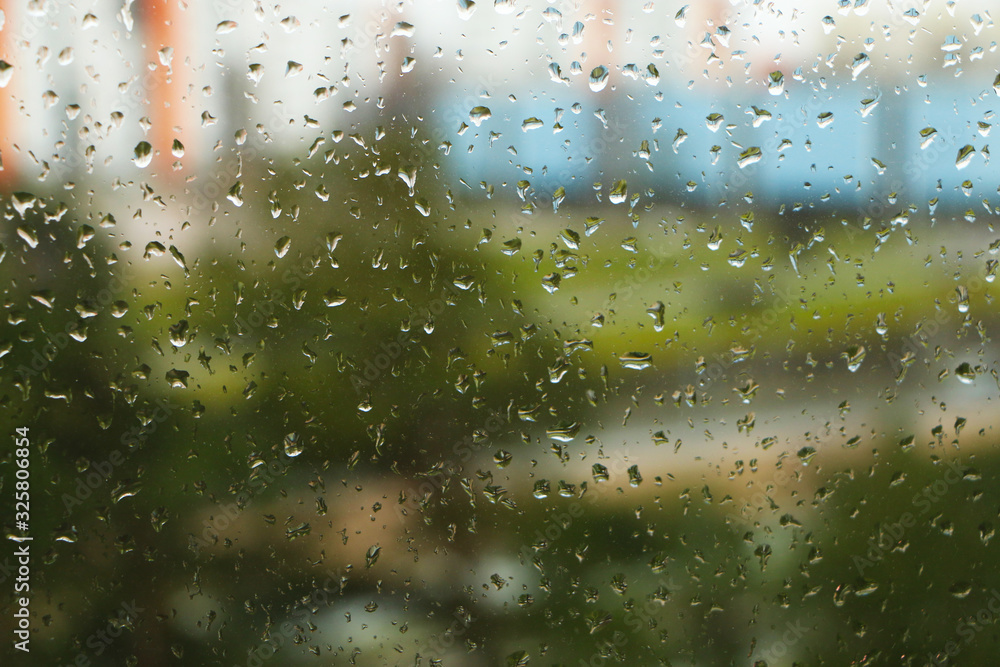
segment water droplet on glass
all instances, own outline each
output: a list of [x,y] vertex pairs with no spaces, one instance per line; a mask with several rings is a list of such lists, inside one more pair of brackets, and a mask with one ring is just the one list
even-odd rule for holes
[[620,204],[626,201],[628,192],[627,181],[623,179],[616,182],[611,190],[609,197],[609,201],[613,204]]
[[972,590],[972,585],[967,582],[958,582],[949,587],[949,593],[954,597],[960,599],[964,599],[969,596]]
[[955,375],[959,381],[965,384],[971,384],[974,382],[976,375],[975,371],[968,362],[964,362],[955,369]]
[[365,565],[366,569],[372,567],[376,563],[380,556],[381,548],[376,545],[372,545],[367,551],[365,557]]
[[580,424],[577,422],[562,422],[554,427],[546,429],[546,435],[551,439],[562,442],[570,442],[576,437],[580,429]]
[[957,296],[957,306],[960,313],[967,313],[969,309],[969,294],[967,286],[959,286],[956,288]]
[[767,87],[769,93],[774,96],[780,96],[784,91],[784,74],[780,71],[775,71],[768,74]]
[[558,273],[550,273],[542,277],[542,286],[550,293],[556,292],[559,288],[561,281],[561,275]]
[[609,72],[607,68],[603,66],[597,66],[590,72],[589,83],[590,89],[595,92],[598,92],[602,90],[606,87],[609,77]]
[[526,119],[522,122],[521,127],[522,131],[525,132],[543,127],[544,123],[539,119],[535,117],[531,117]]
[[169,327],[169,338],[172,345],[177,348],[183,347],[188,342],[188,338],[187,334],[189,326],[187,320],[182,320]]
[[469,20],[472,16],[476,9],[476,3],[472,0],[458,0],[457,9],[459,16],[464,20]]
[[302,453],[304,448],[299,435],[297,432],[292,432],[285,435],[283,442],[283,449],[286,456],[291,457],[297,457]]
[[145,141],[141,141],[136,146],[134,150],[134,156],[133,161],[136,166],[140,168],[145,168],[152,162],[152,145]]
[[959,149],[955,163],[956,169],[962,169],[969,165],[976,152],[975,148],[971,145],[968,144]]
[[740,153],[737,159],[737,163],[740,168],[744,168],[761,160],[763,156],[760,147],[750,147]]
[[852,372],[856,372],[860,367],[866,355],[866,348],[862,345],[856,345],[848,348],[842,355],[847,360],[848,369]]
[[652,359],[650,354],[641,352],[631,352],[618,357],[624,368],[638,370],[642,370],[652,366]]
[[686,13],[690,5],[685,5],[675,13],[674,19],[677,26],[683,28],[686,24],[687,16],[686,18]]
[[921,143],[920,144],[921,149],[925,149],[933,143],[938,136],[938,131],[933,127],[928,126],[920,130]]
[[415,33],[415,29],[413,25],[404,21],[397,22],[392,31],[390,36],[399,36],[412,37]]
[[863,53],[858,53],[854,58],[850,67],[852,72],[852,78],[856,80],[861,73],[869,66],[871,62],[868,56]]
[[494,8],[497,13],[504,15],[514,13],[516,10],[516,0],[494,0]]
[[646,312],[654,319],[654,329],[657,333],[663,330],[665,323],[665,307],[662,301],[658,301],[648,308]]
[[501,252],[506,255],[511,256],[517,253],[521,250],[522,242],[519,238],[514,238],[504,242],[501,247]]
[[143,257],[147,260],[154,257],[159,257],[166,254],[167,250],[162,244],[156,241],[153,241],[148,243],[145,248]]
[[288,236],[282,236],[276,243],[274,247],[275,255],[279,258],[283,258],[290,248],[292,239]]
[[472,108],[469,114],[469,118],[472,123],[478,127],[485,121],[491,118],[491,110],[485,106],[477,106]]
[[186,371],[177,369],[173,369],[166,372],[166,378],[167,381],[172,388],[187,388],[187,382],[190,374]]

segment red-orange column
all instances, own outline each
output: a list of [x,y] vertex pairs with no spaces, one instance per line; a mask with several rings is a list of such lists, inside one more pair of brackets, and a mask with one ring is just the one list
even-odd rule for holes
[[[143,0],[141,16],[144,43],[147,62],[155,64],[155,69],[142,79],[147,83],[146,96],[152,125],[147,140],[153,147],[154,157],[151,166],[160,176],[174,173],[173,164],[180,159],[171,152],[175,138],[184,146],[184,157],[189,159],[193,141],[186,140],[192,138],[196,128],[191,126],[192,117],[188,109],[188,87],[191,80],[187,23],[193,10],[182,8],[181,0]],[[163,65],[164,54],[169,54],[169,65]]]
[[[0,189],[8,192],[12,189],[17,176],[15,167],[17,159],[13,147],[13,139],[17,134],[15,129],[18,119],[18,104],[13,94],[11,84],[7,83],[7,87],[0,88],[0,159],[2,159],[2,170],[0,170]],[[12,22],[16,19],[13,14],[10,0],[0,0],[0,9],[6,18],[4,27],[0,34],[0,59],[12,67],[15,63],[14,51],[16,47]],[[3,76],[12,75],[9,80],[13,81],[18,72],[7,72]]]

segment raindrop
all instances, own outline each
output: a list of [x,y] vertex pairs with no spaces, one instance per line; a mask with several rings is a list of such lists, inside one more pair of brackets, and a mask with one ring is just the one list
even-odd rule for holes
[[848,369],[852,372],[856,372],[860,367],[866,355],[866,348],[862,345],[856,345],[848,348],[842,355],[847,360]]
[[760,147],[751,147],[741,152],[737,159],[737,163],[740,168],[744,168],[761,160],[763,156]]
[[570,442],[576,437],[580,429],[580,424],[577,422],[562,422],[552,428],[546,429],[546,436],[554,440],[562,442]]
[[868,56],[863,53],[858,53],[854,58],[850,67],[852,74],[852,79],[856,80],[861,73],[869,66],[871,62]]
[[631,352],[618,357],[624,368],[638,370],[642,370],[652,366],[652,359],[650,354],[641,352]]
[[494,8],[497,13],[502,14],[510,14],[516,12],[516,0],[494,0]]
[[514,238],[504,242],[501,247],[501,252],[506,255],[511,256],[517,253],[521,250],[522,243],[519,238]]
[[366,569],[370,568],[376,563],[380,556],[381,548],[376,545],[372,545],[367,551],[365,557],[365,565]]
[[609,77],[609,72],[607,68],[603,66],[597,66],[590,72],[589,83],[590,89],[595,92],[598,92],[602,90],[606,87]]
[[531,117],[526,119],[522,122],[521,127],[522,131],[525,132],[543,127],[544,123],[539,119],[535,117]]
[[401,36],[408,37],[412,37],[415,32],[414,26],[407,22],[397,22],[390,34],[390,37]]
[[955,163],[956,169],[962,169],[969,165],[976,152],[975,148],[971,145],[968,144],[959,149]]
[[172,388],[187,388],[188,384],[189,374],[187,371],[177,369],[173,369],[166,372],[166,380]]
[[674,19],[677,26],[683,28],[686,24],[687,16],[686,18],[686,13],[690,5],[685,5],[676,12]]
[[469,20],[472,16],[476,9],[476,3],[472,0],[458,0],[457,5],[457,10],[461,19],[465,20]]
[[275,255],[279,258],[283,258],[291,247],[291,238],[288,236],[282,236],[276,243],[274,247]]
[[775,71],[768,74],[767,87],[769,93],[774,96],[780,96],[784,91],[784,74],[780,71]]
[[338,290],[332,288],[326,292],[323,297],[324,303],[327,307],[336,307],[342,305],[347,302],[347,297],[340,293]]
[[142,168],[148,167],[152,160],[152,155],[153,153],[151,144],[145,141],[141,141],[136,146],[134,150],[134,156],[133,161],[137,167]]
[[172,345],[177,348],[181,348],[187,344],[188,340],[187,334],[189,326],[187,320],[182,320],[169,327],[169,338]]
[[681,128],[678,128],[674,138],[672,142],[672,149],[674,153],[677,153],[680,146],[688,138],[688,134]]
[[610,192],[609,197],[609,201],[613,204],[620,204],[626,201],[628,192],[627,181],[623,179],[616,182]]
[[491,118],[491,110],[485,106],[477,106],[472,108],[469,114],[469,118],[472,123],[478,127],[485,121]]
[[283,448],[285,455],[289,457],[297,457],[302,453],[304,448],[299,435],[297,432],[291,432],[284,437]]
[[960,313],[967,313],[969,309],[969,293],[967,287],[963,286],[956,287],[957,297],[957,306]]
[[939,134],[936,129],[932,127],[924,127],[920,132],[921,141],[920,145],[921,149],[925,149],[932,144]]

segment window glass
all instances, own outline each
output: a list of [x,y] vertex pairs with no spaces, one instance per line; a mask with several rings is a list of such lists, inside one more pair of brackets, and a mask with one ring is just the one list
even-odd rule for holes
[[816,1],[437,0],[273,3],[259,0],[2,0],[0,38],[0,264],[5,322],[0,333],[0,407],[8,431],[0,462],[6,541],[0,564],[9,663],[28,665],[748,665],[984,665],[997,654],[998,368],[996,285],[1000,173],[989,148],[1000,89],[993,4],[984,0]]

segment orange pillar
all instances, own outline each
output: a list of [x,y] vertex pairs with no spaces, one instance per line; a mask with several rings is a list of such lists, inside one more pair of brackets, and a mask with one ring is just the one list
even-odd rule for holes
[[189,110],[188,89],[191,79],[188,38],[185,26],[190,19],[188,6],[180,0],[142,0],[142,27],[146,58],[155,67],[143,80],[147,85],[146,94],[152,126],[146,140],[152,145],[154,156],[150,167],[160,176],[167,176],[175,172],[174,164],[184,159],[174,153],[174,140],[181,142],[184,157],[190,158],[193,141],[185,141],[193,136],[195,130]]
[[[13,93],[11,82],[16,78],[17,71],[5,71],[0,75],[7,83],[0,90],[0,190],[12,191],[17,176],[15,167],[16,161],[13,145],[13,138],[17,136],[15,127],[18,121],[18,101]],[[0,58],[9,66],[14,66],[17,61],[15,54],[16,45],[14,39],[15,31],[12,26],[14,19],[10,0],[0,0],[0,9],[6,18],[4,27],[0,34]]]

